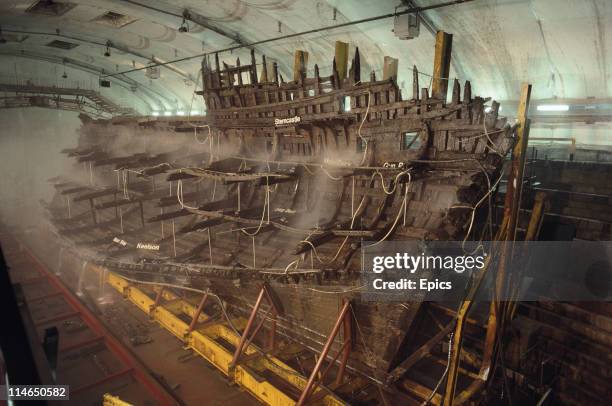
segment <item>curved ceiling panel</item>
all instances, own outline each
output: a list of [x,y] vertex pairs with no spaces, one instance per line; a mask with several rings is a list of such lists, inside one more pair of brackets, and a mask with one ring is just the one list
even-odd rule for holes
[[[413,64],[421,70],[420,85],[429,83],[432,67],[434,38],[431,32],[440,29],[454,34],[451,76],[473,81],[474,92],[502,100],[517,100],[520,81],[534,82],[533,98],[608,98],[612,88],[607,79],[611,68],[612,2],[604,0],[475,0],[469,3],[426,11],[422,15],[424,21],[419,37],[412,40],[399,40],[392,34],[393,18],[262,44],[255,47],[258,57],[265,52],[269,62],[277,61],[284,77],[290,76],[294,49],[308,50],[310,69],[317,63],[324,75],[331,69],[334,41],[339,40],[351,43],[350,54],[359,45],[362,61],[362,70],[380,72],[385,54],[398,58],[400,70],[398,81],[403,90],[411,89]],[[442,3],[442,0],[357,0],[349,1],[327,0],[176,0],[72,0],[58,13],[47,12],[34,0],[13,0],[0,3],[0,25],[7,40],[1,47],[3,52],[16,54],[22,50],[68,58],[97,67],[109,74],[147,66],[152,62],[165,62],[239,45],[393,12],[399,4],[422,6]],[[148,101],[152,109],[185,110],[190,107],[201,58],[194,58],[162,67],[160,79],[149,79],[142,70],[126,74],[138,86],[157,96],[160,102]],[[222,61],[234,64],[237,58],[249,60],[249,49],[219,54]],[[52,48],[47,45],[55,39],[77,45],[72,48]],[[139,104],[137,91],[127,103]],[[178,32],[184,23],[189,32]],[[183,15],[189,18],[183,23]]]

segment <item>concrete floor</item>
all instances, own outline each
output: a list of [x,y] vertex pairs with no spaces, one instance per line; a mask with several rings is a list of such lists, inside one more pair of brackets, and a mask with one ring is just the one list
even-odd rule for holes
[[[257,400],[237,386],[229,384],[224,375],[198,355],[189,356],[193,351],[183,349],[182,342],[177,338],[148,318],[148,316],[130,302],[125,300],[116,290],[106,287],[104,297],[106,303],[98,306],[104,315],[103,320],[116,334],[120,335],[122,340],[157,377],[166,383],[168,388],[187,405],[222,405],[227,406],[256,405],[260,404]],[[153,341],[145,344],[135,345],[130,344],[126,332],[130,330],[138,332],[144,338],[149,338]]]
[[[79,298],[125,346],[162,385],[170,393],[183,405],[222,405],[227,406],[260,405],[256,399],[236,385],[230,385],[224,375],[201,357],[182,347],[184,343],[150,319],[147,315],[109,286],[101,287],[91,279],[83,282],[83,294]],[[38,275],[28,264],[22,264],[22,254],[7,255],[13,281],[36,280],[27,284],[24,290],[27,301],[34,300],[29,309],[34,320],[38,321],[37,330],[42,330],[50,325],[56,325],[60,330],[62,346],[69,346],[92,337],[91,331],[74,327],[82,324],[77,315],[54,322],[54,317],[65,314],[71,310],[59,296],[52,296],[42,302],[35,299],[50,294],[52,290],[44,279],[37,280]],[[104,384],[96,385],[73,400],[79,404],[99,404],[105,391],[129,399],[139,399],[136,404],[155,405],[148,396],[129,376]],[[99,365],[88,365],[78,356],[79,368],[62,368],[62,383],[67,383],[74,387],[99,379]],[[109,370],[103,376],[115,371],[115,360],[111,357],[101,357],[106,353],[97,351],[96,356],[97,363]],[[75,270],[62,269],[60,279],[74,292],[76,288]],[[51,272],[55,271],[53,262],[38,256]],[[132,344],[129,339],[137,335],[145,344]]]

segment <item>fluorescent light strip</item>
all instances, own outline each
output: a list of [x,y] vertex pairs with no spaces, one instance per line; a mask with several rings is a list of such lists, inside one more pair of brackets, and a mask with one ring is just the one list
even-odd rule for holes
[[553,112],[560,112],[569,111],[569,105],[555,104],[544,104],[536,106],[538,111]]

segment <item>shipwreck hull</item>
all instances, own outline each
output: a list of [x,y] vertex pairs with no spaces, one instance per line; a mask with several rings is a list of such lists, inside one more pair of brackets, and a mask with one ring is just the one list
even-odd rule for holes
[[[232,311],[249,314],[264,282],[268,284],[284,310],[278,321],[278,332],[319,352],[337,318],[343,300],[350,299],[358,333],[348,364],[362,374],[382,380],[399,361],[400,351],[419,319],[420,303],[374,303],[361,301],[361,274],[360,249],[367,241],[400,240],[449,240],[472,238],[487,228],[472,224],[500,178],[504,157],[514,143],[515,129],[498,116],[499,105],[494,101],[488,114],[484,110],[485,99],[471,96],[470,83],[465,84],[462,98],[459,82],[454,82],[451,101],[428,96],[427,89],[419,90],[417,70],[414,97],[404,101],[394,80],[360,82],[358,52],[349,76],[341,80],[335,70],[331,76],[308,78],[300,70],[295,81],[284,83],[275,72],[269,81],[267,71],[258,82],[255,64],[213,69],[203,65],[203,95],[208,107],[207,117],[188,118],[92,120],[84,117],[78,147],[64,152],[76,159],[74,170],[52,180],[58,193],[47,206],[54,235],[65,248],[130,279],[210,290],[227,302]],[[241,73],[249,73],[252,83],[242,84]]]

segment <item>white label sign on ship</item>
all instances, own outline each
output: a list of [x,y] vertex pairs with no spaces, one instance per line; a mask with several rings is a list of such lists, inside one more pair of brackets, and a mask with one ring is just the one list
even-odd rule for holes
[[146,243],[139,242],[136,247],[138,249],[148,250],[155,251],[159,251],[160,247],[158,244]]
[[124,247],[128,244],[127,243],[125,240],[114,237],[113,240],[113,242],[118,244]]
[[285,118],[277,118],[273,121],[276,127],[287,125],[300,123],[301,121],[301,117],[299,116],[293,116],[295,117]]

